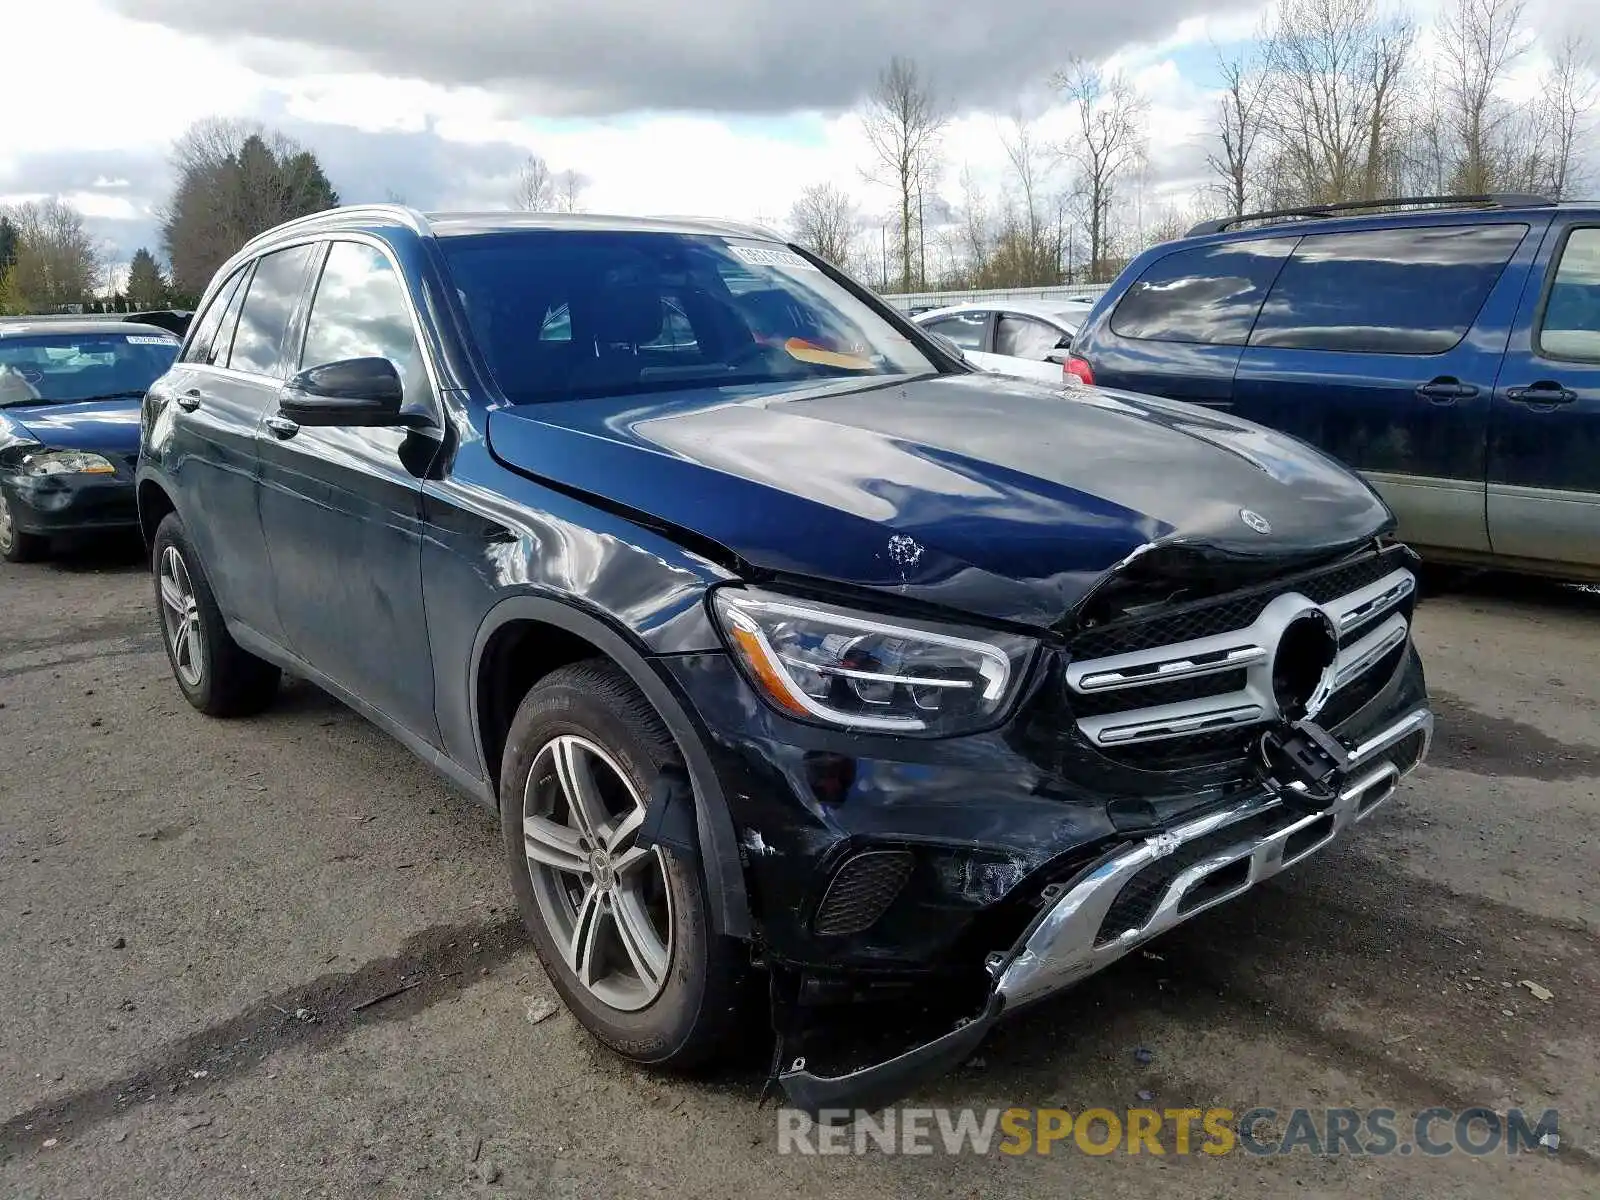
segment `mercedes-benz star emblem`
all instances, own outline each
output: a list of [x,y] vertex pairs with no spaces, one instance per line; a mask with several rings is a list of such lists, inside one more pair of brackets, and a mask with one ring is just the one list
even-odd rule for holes
[[1271,533],[1272,527],[1269,521],[1258,513],[1249,509],[1241,509],[1239,514],[1241,519],[1249,528],[1262,535],[1267,535]]

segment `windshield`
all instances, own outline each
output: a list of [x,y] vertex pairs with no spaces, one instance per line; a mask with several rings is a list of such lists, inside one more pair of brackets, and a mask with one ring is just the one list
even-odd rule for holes
[[507,399],[519,403],[688,388],[924,374],[940,369],[880,314],[799,255],[775,243],[740,238],[623,231],[533,230],[444,238],[442,248],[478,344]]
[[125,395],[139,397],[172,364],[180,344],[177,339],[163,333],[95,331],[91,333],[13,334],[0,331],[0,406],[57,403]]

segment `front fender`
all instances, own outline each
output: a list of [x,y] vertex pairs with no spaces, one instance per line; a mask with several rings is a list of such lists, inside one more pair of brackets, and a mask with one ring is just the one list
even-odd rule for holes
[[[726,936],[748,938],[752,933],[752,923],[734,824],[715,771],[704,746],[703,735],[669,683],[634,642],[603,621],[568,604],[540,596],[514,595],[497,602],[479,626],[471,654],[471,680],[478,680],[484,653],[495,632],[511,621],[536,621],[556,627],[592,643],[625,671],[658,712],[682,752],[694,794],[695,822],[714,929]],[[479,773],[484,780],[495,777],[482,740],[477,686],[468,686]]]

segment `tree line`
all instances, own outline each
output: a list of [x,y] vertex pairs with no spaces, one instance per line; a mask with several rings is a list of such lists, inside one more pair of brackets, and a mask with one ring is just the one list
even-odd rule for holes
[[[0,315],[67,311],[130,312],[168,307],[193,308],[217,269],[246,241],[280,223],[337,206],[341,200],[315,153],[283,134],[253,122],[210,118],[194,123],[174,144],[171,158],[174,180],[171,194],[157,213],[161,223],[161,257],[145,246],[134,252],[120,287],[111,287],[109,253],[88,232],[80,213],[59,198],[0,208]],[[524,210],[579,212],[589,179],[573,170],[553,171],[541,156],[530,155],[516,173],[510,205]],[[403,204],[403,198],[391,190],[388,200]]]
[[[915,62],[897,57],[883,70],[858,114],[870,154],[861,176],[891,194],[890,211],[881,221],[868,218],[850,192],[833,181],[805,188],[788,213],[791,234],[814,252],[892,291],[1033,286],[1107,281],[1143,246],[1180,236],[1197,220],[1261,210],[1405,196],[1522,192],[1569,200],[1592,181],[1588,142],[1600,90],[1589,45],[1574,35],[1553,48],[1528,100],[1507,99],[1506,86],[1529,61],[1535,40],[1524,0],[1445,0],[1426,52],[1422,29],[1378,0],[1275,0],[1247,53],[1217,59],[1222,93],[1205,136],[1206,179],[1189,196],[1159,199],[1150,180],[1148,106],[1125,73],[1072,58],[1048,83],[1067,120],[1066,135],[1052,143],[1020,112],[1003,121],[996,133],[1005,158],[1004,184],[989,196],[969,169],[947,161],[941,142],[953,113]],[[951,205],[942,193],[953,166],[959,200]]]

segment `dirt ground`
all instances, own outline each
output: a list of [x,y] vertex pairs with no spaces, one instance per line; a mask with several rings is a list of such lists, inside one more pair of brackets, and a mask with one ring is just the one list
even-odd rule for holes
[[169,679],[139,548],[92,545],[46,565],[0,568],[0,1197],[459,1196],[1147,1196],[1579,1197],[1600,1192],[1600,594],[1502,579],[1468,581],[1425,602],[1417,624],[1441,721],[1432,761],[1353,838],[999,1030],[969,1066],[906,1101],[912,1105],[1203,1108],[1387,1107],[1407,1116],[1429,1107],[1559,1110],[1559,1149],[1525,1156],[1085,1155],[1065,1145],[1049,1156],[780,1156],[775,1108],[756,1106],[764,1063],[753,1059],[708,1082],[648,1075],[601,1051],[560,1008],[511,911],[495,822],[353,714],[300,683],[263,719],[219,724],[192,712]]

